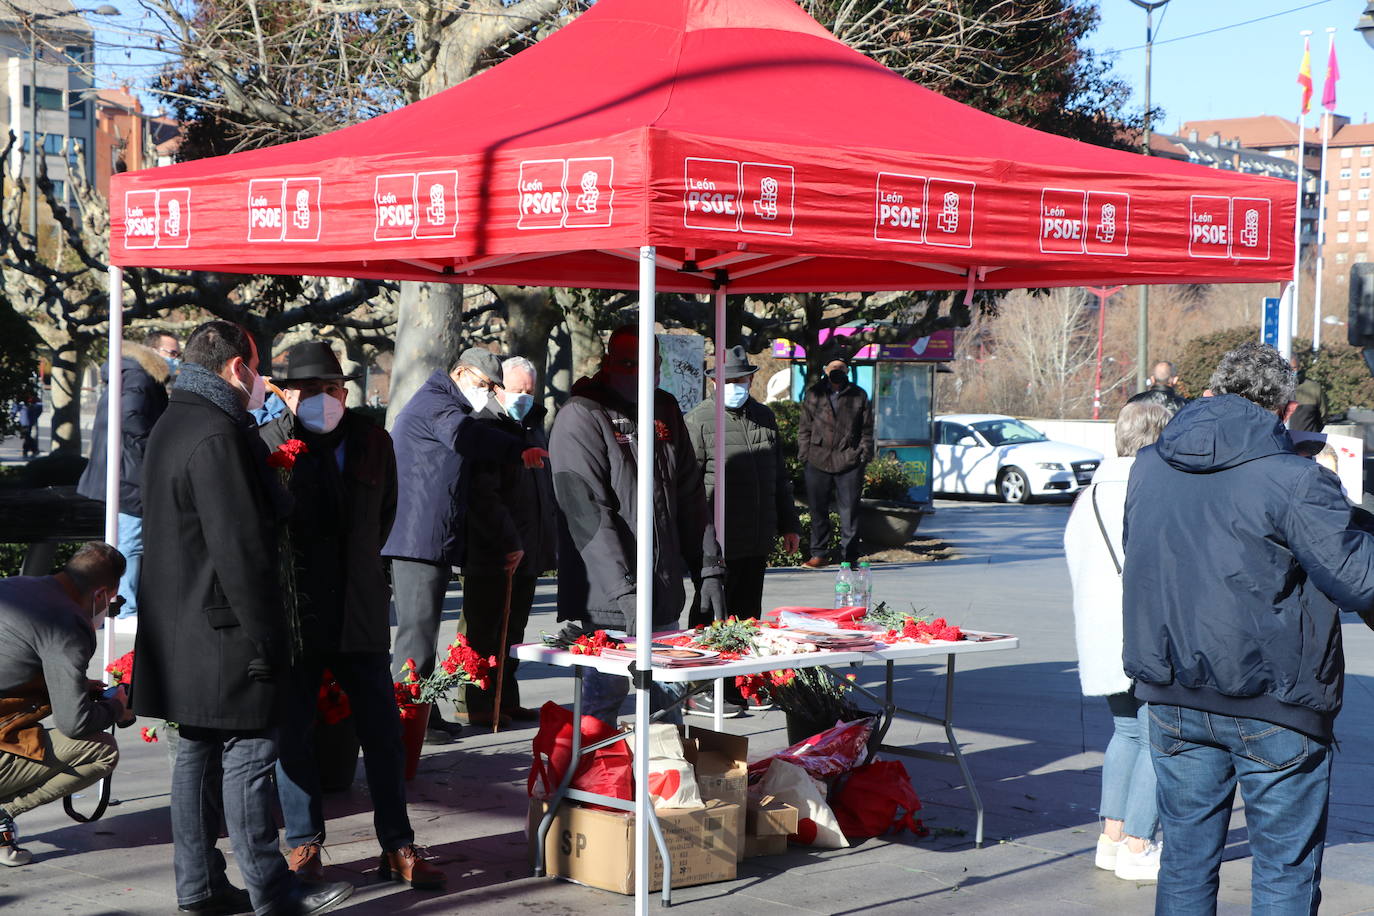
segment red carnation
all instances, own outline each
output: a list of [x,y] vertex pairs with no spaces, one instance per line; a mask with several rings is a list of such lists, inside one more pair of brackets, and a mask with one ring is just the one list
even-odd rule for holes
[[309,451],[307,444],[300,439],[290,439],[283,443],[268,456],[268,463],[270,467],[285,470],[291,470],[299,457]]

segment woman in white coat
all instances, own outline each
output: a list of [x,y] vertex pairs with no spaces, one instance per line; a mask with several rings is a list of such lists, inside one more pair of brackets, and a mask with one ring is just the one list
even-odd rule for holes
[[1090,484],[1077,498],[1064,533],[1065,552],[1073,588],[1073,605],[1080,680],[1084,696],[1104,696],[1114,718],[1114,732],[1104,755],[1099,815],[1105,823],[1096,848],[1095,864],[1128,880],[1153,880],[1159,872],[1159,845],[1152,841],[1158,825],[1155,783],[1145,705],[1131,694],[1131,683],[1122,670],[1122,598],[1121,573],[1123,520],[1128,477],[1137,450],[1154,443],[1173,413],[1156,403],[1138,402],[1125,404],[1116,421],[1117,458],[1103,461]]

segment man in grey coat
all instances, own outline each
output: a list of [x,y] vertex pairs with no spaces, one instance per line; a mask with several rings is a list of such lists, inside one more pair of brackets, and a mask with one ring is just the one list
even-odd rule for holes
[[[798,550],[800,529],[791,484],[784,462],[775,415],[770,409],[750,396],[750,384],[757,367],[750,364],[744,347],[736,345],[725,352],[723,369],[725,380],[722,396],[725,404],[725,531],[716,530],[714,506],[717,497],[715,396],[698,404],[686,417],[688,431],[702,471],[708,511],[703,544],[704,558],[698,598],[705,598],[710,589],[723,578],[725,612],[742,617],[758,617],[762,610],[763,581],[768,559],[780,536],[788,553]],[[697,600],[687,623],[692,626],[709,622],[713,615]]]
[[[117,722],[133,721],[122,685],[102,698],[85,676],[96,647],[94,629],[107,614],[125,567],[124,557],[108,544],[90,543],[83,546],[57,575],[0,579],[0,866],[22,866],[33,860],[30,852],[19,846],[13,817],[86,788],[112,772],[119,757],[114,737],[105,731]],[[40,723],[51,714],[55,728],[45,729]]]

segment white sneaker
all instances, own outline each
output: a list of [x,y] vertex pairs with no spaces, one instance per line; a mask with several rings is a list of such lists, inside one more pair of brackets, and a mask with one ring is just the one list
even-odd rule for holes
[[0,810],[0,865],[11,867],[16,867],[29,864],[33,858],[31,852],[18,845],[18,834],[13,819],[6,813]]
[[1118,852],[1115,870],[1116,876],[1125,880],[1140,881],[1157,881],[1162,847],[1161,843],[1150,842],[1142,852],[1134,853],[1123,843]]
[[1097,868],[1110,871],[1115,871],[1120,850],[1124,847],[1124,841],[1119,842],[1111,840],[1107,834],[1103,833],[1098,837],[1095,859],[1095,864]]

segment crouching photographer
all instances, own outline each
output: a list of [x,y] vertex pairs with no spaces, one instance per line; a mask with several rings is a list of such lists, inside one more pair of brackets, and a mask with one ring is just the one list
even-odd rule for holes
[[[125,557],[107,543],[85,543],[58,574],[41,577],[16,577],[0,580],[0,866],[22,866],[32,861],[31,853],[19,846],[14,818],[41,805],[64,798],[99,781],[112,772],[119,758],[115,738],[107,732],[111,725],[133,721],[123,685],[102,692],[100,683],[88,680],[85,674],[96,647],[95,631],[109,611],[125,568]],[[43,728],[42,721],[51,715],[54,728]]]

